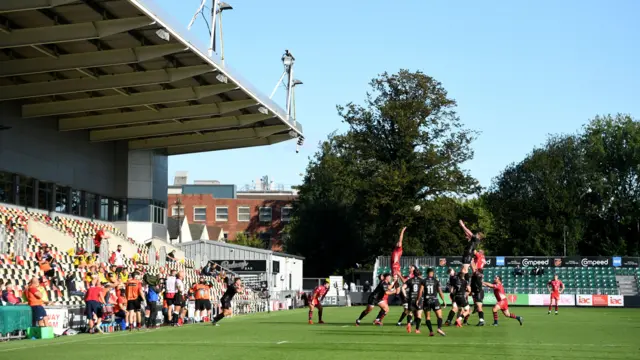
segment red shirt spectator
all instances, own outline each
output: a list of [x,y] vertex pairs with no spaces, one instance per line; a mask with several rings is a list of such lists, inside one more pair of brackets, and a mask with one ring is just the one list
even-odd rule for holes
[[98,230],[94,238],[95,252],[99,254],[100,250],[101,243],[103,239],[107,239],[109,237],[105,234],[104,230],[100,229],[101,230]]
[[101,296],[104,289],[100,286],[93,286],[88,289],[88,290],[85,296],[85,300],[88,301],[95,301],[102,302]]

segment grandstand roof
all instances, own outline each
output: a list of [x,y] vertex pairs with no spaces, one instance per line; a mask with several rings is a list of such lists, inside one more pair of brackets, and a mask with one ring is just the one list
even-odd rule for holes
[[[18,1],[0,1],[0,101],[20,101],[24,121],[40,117],[55,117],[60,131],[89,131],[89,139],[94,142],[128,140],[129,149],[162,149],[169,155],[193,153],[273,144],[302,135],[302,128],[271,100],[261,95],[216,58],[207,56],[207,47],[181,24],[162,14],[162,10],[151,0],[22,0]],[[169,33],[169,41],[160,38]]]

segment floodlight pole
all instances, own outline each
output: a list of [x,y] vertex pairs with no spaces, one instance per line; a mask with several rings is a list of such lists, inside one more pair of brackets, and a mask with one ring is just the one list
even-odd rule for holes
[[291,117],[292,105],[292,90],[294,86],[293,69],[295,61],[295,57],[286,49],[285,52],[281,59],[284,66],[284,70],[278,81],[275,86],[269,98],[271,99],[275,94],[278,88],[285,78],[286,76],[286,83],[284,83],[286,88],[286,105],[287,121],[290,121]]

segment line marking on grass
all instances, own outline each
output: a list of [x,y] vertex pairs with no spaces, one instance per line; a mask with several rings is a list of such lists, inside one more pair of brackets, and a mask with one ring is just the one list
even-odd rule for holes
[[346,325],[342,326],[342,328],[346,328],[350,326],[349,325]]
[[281,341],[276,343],[278,345],[284,344],[289,342],[287,341]]

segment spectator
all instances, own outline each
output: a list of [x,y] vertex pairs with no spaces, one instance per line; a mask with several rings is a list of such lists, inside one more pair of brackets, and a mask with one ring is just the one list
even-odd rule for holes
[[125,327],[121,330],[124,330],[127,326],[127,300],[125,296],[125,289],[123,285],[116,290],[117,298],[116,303],[114,307],[114,314],[117,319],[125,320]]
[[513,273],[513,275],[516,276],[523,276],[524,274],[523,270],[520,267],[520,265],[518,265],[514,268]]
[[122,251],[122,246],[118,245],[116,251],[112,253],[110,259],[110,263],[113,264],[116,268],[116,273],[120,273],[125,264],[125,256],[123,252]]
[[16,296],[14,288],[9,280],[6,284],[4,284],[2,279],[0,279],[0,294],[3,302],[7,303],[9,305],[17,305],[21,303],[21,300]]
[[167,262],[176,262],[175,250],[172,250],[171,252],[167,254],[166,259]]
[[93,253],[100,253],[100,248],[102,241],[102,240],[110,238],[105,233],[103,229],[101,229],[97,231],[95,236],[94,239],[95,252]]
[[86,292],[80,291],[77,287],[75,279],[77,274],[73,273],[69,273],[65,279],[65,285],[70,296],[84,296]]
[[100,326],[103,313],[103,308],[105,301],[103,293],[104,289],[99,282],[98,278],[93,278],[89,288],[85,296],[86,314],[89,324],[89,333],[99,332],[102,333]]
[[48,326],[48,318],[45,310],[43,306],[45,303],[43,299],[43,295],[39,287],[39,282],[37,278],[33,278],[30,282],[30,284],[27,290],[27,301],[32,310],[32,314],[34,325],[44,327]]
[[204,276],[211,276],[212,272],[212,267],[211,262],[209,262],[202,268],[201,273]]
[[[124,283],[128,282],[129,278],[129,274],[127,268],[123,268],[120,273],[119,276],[119,278],[120,282]],[[138,271],[139,274],[142,272]]]

